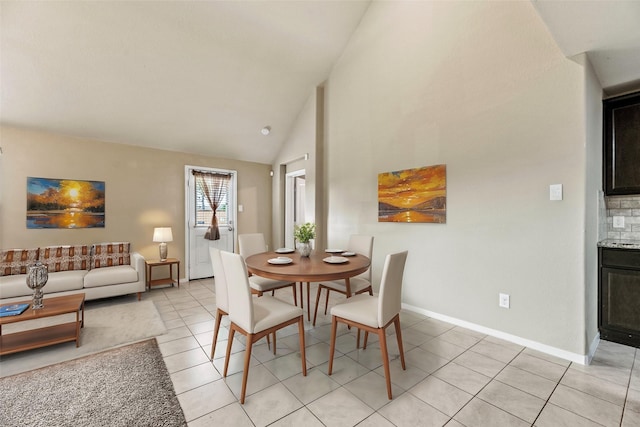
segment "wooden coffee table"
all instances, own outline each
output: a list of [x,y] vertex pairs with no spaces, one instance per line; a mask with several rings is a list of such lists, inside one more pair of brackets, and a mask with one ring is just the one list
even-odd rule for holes
[[[45,295],[43,308],[35,310],[30,307],[20,315],[0,318],[0,356],[4,355],[72,341],[76,341],[76,347],[80,346],[80,330],[84,325],[84,307],[85,293],[48,298]],[[2,336],[2,325],[61,315],[71,313],[76,313],[75,321],[52,326],[44,327],[8,334]],[[14,303],[16,304],[27,303],[32,304],[31,299]]]

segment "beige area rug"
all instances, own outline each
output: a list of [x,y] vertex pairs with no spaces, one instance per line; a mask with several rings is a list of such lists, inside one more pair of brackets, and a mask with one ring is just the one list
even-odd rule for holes
[[[90,301],[85,304],[85,325],[81,330],[80,347],[76,347],[74,342],[65,343],[43,348],[7,355],[0,357],[0,377],[5,377],[38,368],[88,355],[111,348],[139,341],[164,334],[167,330],[162,319],[153,302],[148,300],[128,303],[120,303],[116,301],[108,300],[104,301]],[[2,335],[27,329],[72,321],[75,320],[75,314],[66,315],[17,323],[2,326]]]
[[129,427],[140,426],[187,426],[185,418],[155,339],[144,341],[9,377],[0,379],[0,395],[3,403],[0,412],[0,426],[125,426]]

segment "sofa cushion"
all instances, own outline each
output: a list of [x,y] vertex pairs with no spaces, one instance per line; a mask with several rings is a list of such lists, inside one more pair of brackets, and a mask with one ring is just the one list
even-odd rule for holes
[[[83,280],[86,270],[77,270],[73,271],[67,271],[48,274],[47,284],[42,288],[45,294],[73,290],[81,290],[83,286]],[[0,277],[0,298],[4,299],[23,296],[28,297],[33,294],[33,290],[26,285],[26,274],[18,275],[4,276]]]
[[31,295],[33,291],[27,287],[26,282],[26,274],[21,275],[12,275],[0,276],[0,299],[9,298],[21,296]]
[[63,271],[80,270],[88,270],[90,267],[90,249],[88,245],[76,245],[74,246],[55,246],[45,247],[40,249],[39,260],[48,267],[48,273]]
[[84,278],[87,273],[87,270],[72,270],[68,271],[64,271],[49,273],[47,284],[42,289],[45,294],[73,290],[80,290],[83,288]]
[[115,242],[113,243],[106,243],[94,244],[91,251],[91,269],[124,265],[130,265],[130,252],[129,254],[130,244],[127,242]]
[[92,269],[92,270],[88,272],[84,278],[84,287],[87,288],[96,287],[134,282],[138,281],[138,272],[132,267],[128,265],[124,266],[116,266],[105,268]]
[[33,264],[38,260],[39,248],[33,248],[31,249],[18,249],[0,250],[0,276],[5,276],[21,274],[26,274],[28,265]]

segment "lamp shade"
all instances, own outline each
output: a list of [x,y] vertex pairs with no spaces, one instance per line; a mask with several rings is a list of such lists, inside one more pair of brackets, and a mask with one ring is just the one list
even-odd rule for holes
[[173,240],[172,231],[171,227],[158,227],[154,229],[153,241],[156,242],[172,242]]

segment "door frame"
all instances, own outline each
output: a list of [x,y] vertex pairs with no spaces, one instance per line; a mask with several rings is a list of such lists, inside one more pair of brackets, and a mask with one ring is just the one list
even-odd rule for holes
[[237,171],[234,170],[191,165],[185,165],[185,181],[184,185],[185,191],[185,198],[184,202],[185,214],[184,228],[185,242],[185,252],[184,256],[185,264],[185,279],[188,283],[190,279],[190,239],[191,235],[190,231],[192,219],[190,215],[190,192],[189,183],[191,171],[195,169],[215,173],[217,172],[231,174],[232,189],[231,194],[232,198],[232,202],[228,204],[228,208],[231,209],[233,223],[232,240],[233,249],[235,252],[235,243],[237,240],[237,204]]
[[[293,236],[294,226],[294,211],[296,207],[294,204],[294,187],[295,178],[302,176],[306,176],[306,169],[300,169],[285,174],[285,205],[284,228],[284,243],[285,247],[295,248],[295,242],[291,243],[289,237]],[[306,204],[306,199],[301,202]],[[292,244],[292,246],[288,245]]]

